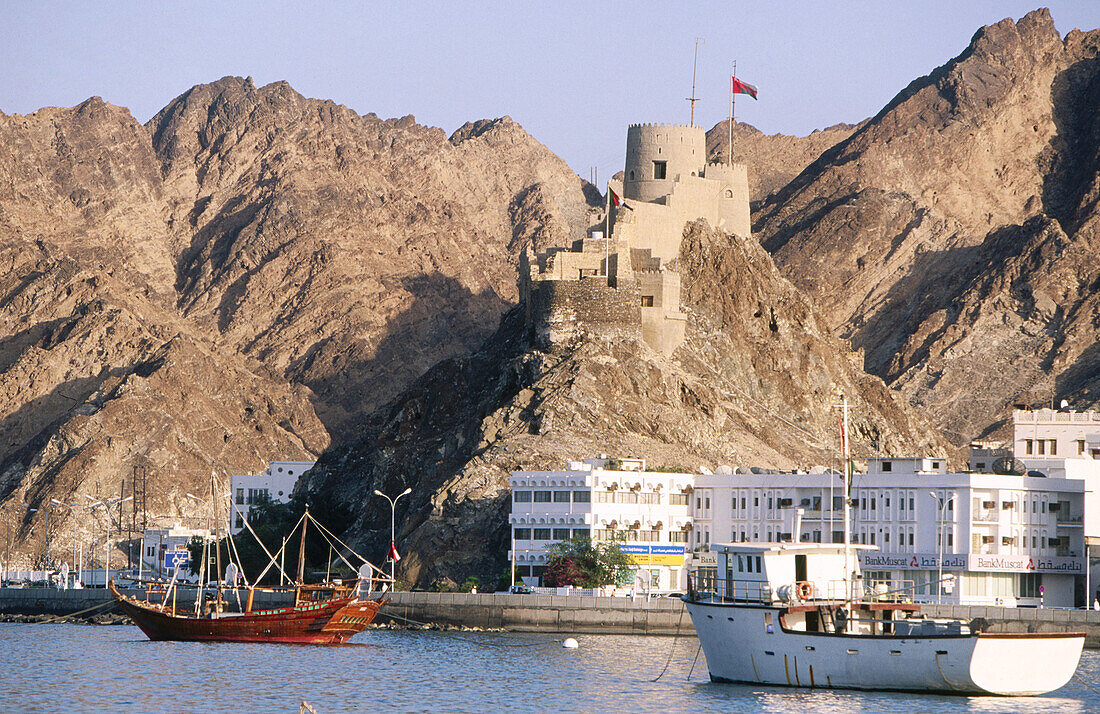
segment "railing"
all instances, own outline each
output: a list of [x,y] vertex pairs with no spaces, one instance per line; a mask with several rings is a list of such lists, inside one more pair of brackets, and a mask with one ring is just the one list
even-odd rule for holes
[[983,510],[975,513],[973,519],[976,522],[999,522],[1000,518],[1000,512],[996,510]]
[[1073,516],[1067,513],[1063,513],[1062,511],[1057,511],[1056,522],[1058,524],[1082,524],[1083,521],[1082,516]]

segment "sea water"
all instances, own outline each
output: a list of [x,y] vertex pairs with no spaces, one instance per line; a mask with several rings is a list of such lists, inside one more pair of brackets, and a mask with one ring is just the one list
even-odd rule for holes
[[565,635],[508,633],[377,630],[361,633],[343,646],[149,642],[136,627],[57,624],[0,624],[0,709],[4,711],[86,711],[185,712],[298,711],[304,701],[318,712],[357,711],[446,712],[829,712],[907,710],[937,712],[1100,712],[1100,651],[1085,651],[1076,678],[1059,691],[1043,696],[1018,699],[796,689],[711,683],[696,638],[604,635],[576,635],[578,649],[562,648]]

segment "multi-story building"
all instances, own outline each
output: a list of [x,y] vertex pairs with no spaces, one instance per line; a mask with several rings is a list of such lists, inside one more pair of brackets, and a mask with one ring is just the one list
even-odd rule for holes
[[259,474],[230,475],[231,495],[231,509],[230,516],[231,532],[237,535],[244,527],[244,519],[248,518],[252,506],[271,501],[284,503],[288,501],[299,477],[314,466],[315,462],[309,461],[274,461]]
[[598,542],[617,542],[638,567],[637,588],[649,592],[682,590],[686,584],[685,559],[691,527],[689,512],[694,475],[646,471],[644,460],[599,458],[570,463],[561,471],[514,471],[510,480],[512,495],[510,521],[513,545],[510,557],[525,583],[539,585],[548,561],[546,549],[551,543],[582,535]]
[[[1083,517],[1086,485],[1084,478],[1015,476],[948,472],[942,468],[922,470],[918,460],[871,459],[867,473],[855,474],[852,496],[852,543],[878,546],[878,550],[859,553],[865,578],[900,582],[917,600],[987,604],[1072,606],[1084,597],[1075,590],[1085,574]],[[710,498],[712,509],[693,511],[693,542],[706,546],[707,541],[843,542],[843,487],[840,475],[824,474],[769,474],[705,475],[696,478],[695,501]],[[937,584],[941,573],[957,575],[950,592],[944,592]]]

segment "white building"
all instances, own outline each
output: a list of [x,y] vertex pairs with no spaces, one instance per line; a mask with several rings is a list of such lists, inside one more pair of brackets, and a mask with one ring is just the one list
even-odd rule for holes
[[187,528],[177,523],[167,528],[150,528],[143,532],[139,570],[142,577],[161,578],[171,578],[177,564],[179,565],[179,576],[184,579],[190,576],[189,566],[190,562],[188,545],[193,537],[210,539],[214,538],[209,530]]
[[230,484],[232,493],[230,518],[231,530],[234,535],[240,532],[244,527],[244,519],[248,518],[251,506],[270,501],[287,503],[299,477],[315,465],[314,461],[274,461],[259,474],[230,475]]
[[613,460],[601,458],[570,463],[561,471],[516,471],[511,476],[510,483],[512,492],[510,521],[514,548],[509,555],[526,584],[537,585],[547,564],[546,546],[581,534],[597,542],[617,541],[639,567],[637,587],[647,592],[683,590],[686,586],[686,555],[691,524],[689,514],[694,475],[645,471],[645,461],[638,459]]
[[[1040,585],[1045,606],[1071,607],[1084,596],[1074,591],[1085,572],[1082,520],[1086,483],[1082,478],[1021,477],[986,474],[899,470],[892,459],[875,459],[868,473],[854,475],[852,530],[853,543],[878,546],[878,551],[860,552],[861,565],[868,579],[906,582],[916,600],[976,604],[1040,605]],[[699,476],[696,481],[695,500],[710,498],[712,509],[694,512],[694,540],[724,542],[843,542],[843,487],[840,476],[829,474],[739,474],[731,476]],[[958,575],[951,593],[937,591],[942,556],[942,573]]]

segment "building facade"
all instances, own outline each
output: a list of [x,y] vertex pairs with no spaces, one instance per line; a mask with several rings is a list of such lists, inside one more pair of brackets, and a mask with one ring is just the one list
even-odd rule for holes
[[509,556],[522,580],[529,585],[540,585],[548,560],[546,548],[552,543],[584,535],[596,542],[617,542],[638,568],[634,584],[624,584],[642,592],[680,591],[686,587],[686,558],[691,527],[689,512],[694,475],[645,471],[645,460],[599,458],[570,463],[560,471],[516,471],[511,476],[511,512],[509,517],[513,545]]
[[153,528],[143,531],[139,572],[142,577],[151,577],[155,579],[164,579],[171,578],[178,564],[179,568],[178,578],[183,579],[190,579],[190,555],[187,546],[194,537],[209,539],[213,537],[209,530],[187,528],[177,523],[167,528]]
[[[1085,571],[1083,519],[1086,485],[1085,478],[1012,476],[913,469],[921,460],[872,459],[867,473],[855,474],[851,514],[852,543],[877,546],[878,550],[859,553],[865,578],[902,583],[917,601],[940,601],[949,603],[1071,607],[1082,602]],[[843,486],[841,476],[832,474],[741,474],[697,477],[694,504],[711,502],[711,508],[693,511],[693,544],[703,548],[711,542],[843,542]],[[949,589],[937,585],[942,573],[956,576]]]
[[244,529],[244,520],[248,518],[252,506],[272,501],[282,503],[288,502],[299,477],[315,465],[314,461],[274,461],[259,474],[230,475],[231,496],[230,519],[231,532],[235,535]]

